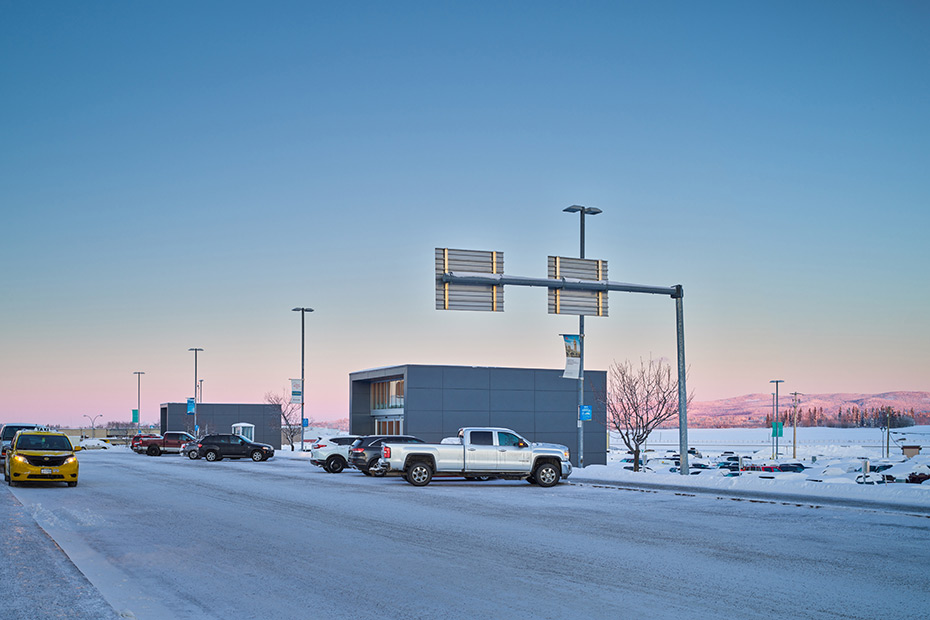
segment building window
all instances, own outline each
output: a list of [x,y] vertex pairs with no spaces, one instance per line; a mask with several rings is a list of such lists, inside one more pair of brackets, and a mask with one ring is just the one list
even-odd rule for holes
[[402,409],[404,406],[404,379],[394,379],[392,380],[376,382],[371,384],[371,408],[373,411],[390,409]]

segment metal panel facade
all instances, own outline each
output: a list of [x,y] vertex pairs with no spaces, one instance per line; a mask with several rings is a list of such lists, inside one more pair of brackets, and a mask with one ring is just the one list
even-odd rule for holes
[[[281,405],[257,404],[198,403],[197,408],[197,422],[200,427],[200,436],[215,433],[232,433],[232,425],[241,422],[249,423],[255,426],[255,441],[271,445],[277,450],[281,448]],[[166,403],[160,405],[161,415],[161,432],[182,430],[193,433],[193,415],[187,415],[187,403]]]
[[[513,429],[531,440],[564,444],[572,450],[572,461],[577,464],[577,382],[562,378],[562,370],[476,367],[406,365],[357,372],[350,375],[350,432],[360,434],[374,432],[370,406],[370,384],[391,377],[404,376],[406,388],[403,431],[435,443],[454,434],[463,426],[499,426]],[[585,370],[585,403],[593,406],[594,420],[584,425],[585,464],[606,464],[607,449],[606,414],[604,405],[598,401],[597,395],[606,393],[606,372]]]

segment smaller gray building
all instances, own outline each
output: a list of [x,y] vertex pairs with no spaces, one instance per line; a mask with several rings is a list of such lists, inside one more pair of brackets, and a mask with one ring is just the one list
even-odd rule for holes
[[[259,404],[247,404],[197,403],[197,423],[200,429],[200,435],[232,432],[232,425],[238,423],[254,424],[255,441],[271,445],[277,450],[281,448],[281,405]],[[194,415],[187,415],[187,402],[183,403],[164,403],[160,405],[160,422],[161,432],[182,430],[194,434]]]
[[[578,464],[578,381],[562,378],[563,370],[511,368],[410,365],[400,365],[350,373],[350,433],[355,434],[411,434],[431,443],[456,434],[459,428],[467,426],[489,426],[510,428],[532,441],[562,444],[570,448],[572,463]],[[607,447],[606,411],[603,400],[606,389],[606,372],[585,370],[585,404],[592,406],[592,420],[584,423],[584,465],[607,464]]]

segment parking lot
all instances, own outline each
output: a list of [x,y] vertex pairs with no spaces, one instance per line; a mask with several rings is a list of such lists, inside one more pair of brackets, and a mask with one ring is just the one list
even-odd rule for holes
[[[299,459],[279,458],[257,463],[247,460],[211,463],[174,456],[151,457],[116,449],[81,453],[81,486],[23,486],[3,491],[5,516],[29,514],[54,540],[104,599],[127,618],[223,618],[227,617],[430,618],[496,617],[502,613],[541,618],[648,616],[652,618],[717,617],[739,608],[741,618],[922,618],[930,607],[930,595],[923,569],[929,561],[930,521],[923,517],[854,509],[741,502],[664,491],[642,492],[567,483],[547,490],[518,481],[439,481],[427,488],[416,488],[400,480],[366,477],[352,470],[332,475]],[[79,578],[59,587],[84,595]],[[48,610],[62,605],[59,594]],[[43,553],[62,553],[50,546]]]

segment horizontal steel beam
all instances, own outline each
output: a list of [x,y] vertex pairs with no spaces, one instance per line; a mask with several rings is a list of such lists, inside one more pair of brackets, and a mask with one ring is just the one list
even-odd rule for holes
[[616,291],[667,295],[675,299],[683,297],[683,288],[679,285],[668,287],[641,285],[608,281],[595,281],[566,278],[534,278],[496,274],[465,272],[446,272],[441,275],[442,282],[477,285],[499,286],[503,285],[544,287],[553,289],[599,291]]

